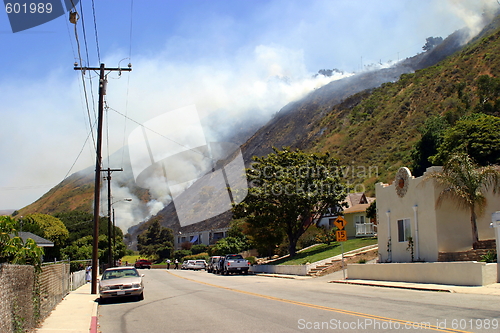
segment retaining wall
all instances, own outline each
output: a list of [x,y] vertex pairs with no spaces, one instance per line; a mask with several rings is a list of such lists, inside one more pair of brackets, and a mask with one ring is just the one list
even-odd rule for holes
[[285,274],[305,276],[309,271],[312,265],[255,265],[250,267],[249,272],[259,273],[280,274]]
[[450,285],[473,286],[483,286],[497,282],[497,263],[471,262],[433,262],[431,263],[390,263],[368,264],[351,264],[347,266],[347,279],[356,279],[407,282],[445,284]]

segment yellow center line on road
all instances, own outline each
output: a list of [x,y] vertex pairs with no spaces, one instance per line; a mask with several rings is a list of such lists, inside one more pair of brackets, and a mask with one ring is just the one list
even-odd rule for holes
[[444,328],[429,324],[426,322],[421,323],[385,317],[347,310],[339,309],[297,301],[280,298],[237,289],[222,286],[196,280],[179,275],[166,270],[164,271],[176,277],[184,279],[193,282],[217,288],[262,298],[296,305],[338,313],[387,322],[398,323],[404,325],[408,328],[426,329],[443,332],[471,333],[472,332],[448,328]]

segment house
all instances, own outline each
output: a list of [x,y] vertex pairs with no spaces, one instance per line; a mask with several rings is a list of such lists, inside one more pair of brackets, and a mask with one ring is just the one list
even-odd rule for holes
[[215,229],[195,231],[184,232],[180,231],[176,237],[174,237],[174,249],[181,249],[181,244],[188,241],[195,245],[199,244],[212,245],[216,243],[219,240],[226,237],[229,227]]
[[[368,197],[363,193],[349,193],[344,202],[347,203],[347,208],[344,208],[343,212],[343,216],[347,223],[345,227],[348,237],[359,237],[374,236],[376,233],[376,222],[369,220],[366,216],[366,210],[375,199],[372,197]],[[334,227],[334,221],[338,216],[337,209],[330,208],[327,213],[323,215],[321,219],[318,221],[317,226],[330,228]]]
[[[457,209],[456,204],[448,200],[443,201],[440,206],[436,206],[437,199],[442,189],[432,180],[424,181],[424,177],[429,173],[437,171],[442,167],[429,167],[423,176],[414,178],[408,168],[403,167],[399,169],[392,184],[377,183],[376,186],[379,254],[381,262],[411,262],[413,253],[413,261],[422,261],[431,262],[438,261],[440,254],[470,250],[472,245],[472,235],[469,210]],[[495,238],[494,230],[490,226],[492,213],[500,209],[499,197],[489,193],[487,197],[488,205],[482,215],[477,217],[477,224],[480,240],[489,240]]]
[[20,237],[23,241],[25,244],[27,239],[33,239],[37,245],[37,246],[42,247],[54,247],[54,243],[49,240],[46,239],[34,234],[30,232],[18,232],[18,237]]
[[[350,264],[347,269],[348,279],[380,280],[472,286],[487,285],[500,281],[500,276],[496,263],[480,262],[467,258],[463,261],[443,260],[443,255],[470,254],[479,250],[472,250],[472,233],[470,219],[470,214],[467,210],[457,209],[456,204],[448,200],[443,201],[441,205],[435,206],[442,188],[432,180],[424,181],[425,177],[431,172],[439,171],[441,167],[431,167],[420,177],[413,177],[409,169],[403,167],[398,170],[394,181],[390,184],[376,183],[379,262],[372,265]],[[495,229],[489,227],[494,212],[500,210],[500,201],[498,196],[487,192],[488,205],[477,219],[477,225],[480,242],[485,243],[495,238]]]

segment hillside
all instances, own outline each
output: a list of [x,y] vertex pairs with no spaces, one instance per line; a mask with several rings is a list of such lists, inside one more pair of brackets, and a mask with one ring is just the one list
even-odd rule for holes
[[[333,82],[311,93],[305,98],[284,107],[276,116],[260,129],[241,147],[247,165],[254,155],[261,156],[271,152],[272,147],[289,146],[311,151],[333,152],[343,164],[346,179],[360,191],[366,190],[372,196],[375,182],[390,182],[399,166],[409,166],[411,161],[410,154],[413,145],[420,137],[419,129],[429,116],[440,114],[456,117],[467,111],[462,96],[468,96],[469,109],[473,108],[475,101],[475,82],[480,75],[487,74],[497,77],[500,60],[500,20],[498,17],[464,48],[460,43],[466,31],[458,31],[451,35],[433,50],[408,59],[393,68],[363,73],[353,77]],[[188,232],[229,224],[232,215],[226,213],[211,220],[181,228],[172,205],[168,205],[155,217],[161,220],[163,225],[173,228],[175,232]],[[146,228],[148,222],[131,229],[132,238]]]
[[[369,192],[377,181],[389,182],[399,166],[409,166],[411,148],[420,136],[419,129],[429,116],[441,114],[456,118],[471,109],[477,104],[476,81],[479,76],[486,74],[499,78],[500,52],[500,20],[498,17],[464,48],[461,44],[465,31],[457,31],[432,50],[408,59],[391,68],[364,72],[355,76],[333,82],[314,91],[304,98],[284,107],[264,126],[257,131],[241,147],[245,162],[249,163],[254,155],[262,156],[270,152],[273,147],[291,146],[311,151],[328,151],[336,155],[345,167],[346,178],[353,184],[362,184]],[[36,202],[22,210],[24,214],[34,211],[50,213],[77,208],[89,211],[92,205],[93,185],[92,167],[85,177],[82,173],[75,174],[54,188]],[[163,225],[178,231],[188,232],[203,228],[215,228],[228,225],[231,217],[229,213],[181,229],[173,205],[167,205],[155,218],[160,219]],[[148,223],[135,226],[129,230],[133,240],[135,235],[146,227]],[[145,203],[149,198],[149,194],[136,188],[135,192]],[[133,187],[133,180],[121,179],[122,185]],[[357,190],[364,189],[360,185]]]
[[410,166],[411,162],[410,152],[415,143],[420,137],[419,129],[428,117],[435,115],[444,115],[450,119],[456,119],[474,109],[479,102],[477,94],[477,80],[481,75],[500,76],[500,20],[498,16],[486,30],[459,52],[430,68],[418,70],[412,74],[403,74],[398,82],[385,84],[371,92],[363,92],[352,96],[334,107],[318,122],[313,125],[307,137],[296,144],[309,150],[336,152],[343,165],[353,165],[357,167],[378,166],[378,175],[371,175],[357,180],[363,182],[369,189],[378,181],[390,182],[395,173],[400,166]]

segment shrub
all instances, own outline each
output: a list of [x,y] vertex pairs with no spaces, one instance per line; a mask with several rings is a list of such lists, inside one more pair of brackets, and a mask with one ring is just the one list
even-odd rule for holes
[[251,266],[252,265],[256,264],[257,261],[255,257],[253,256],[248,256],[250,257],[246,257],[245,259],[250,262]]
[[189,250],[176,250],[178,251],[174,251],[173,254],[174,259],[176,259],[180,260],[184,257],[187,256],[192,255],[192,252]]
[[204,253],[195,254],[184,256],[181,261],[190,260],[204,260],[208,262],[209,258],[209,257],[208,253],[204,252]]
[[311,225],[307,230],[299,239],[298,242],[298,246],[301,250],[302,249],[309,246],[317,244],[316,237],[321,234],[322,230],[321,228],[314,226],[316,225]]
[[207,252],[208,246],[204,244],[196,244],[198,245],[193,245],[191,248],[191,250],[193,254],[197,254]]
[[496,251],[488,251],[487,254],[486,254],[482,256],[480,261],[482,262],[493,263],[497,262],[497,256]]

